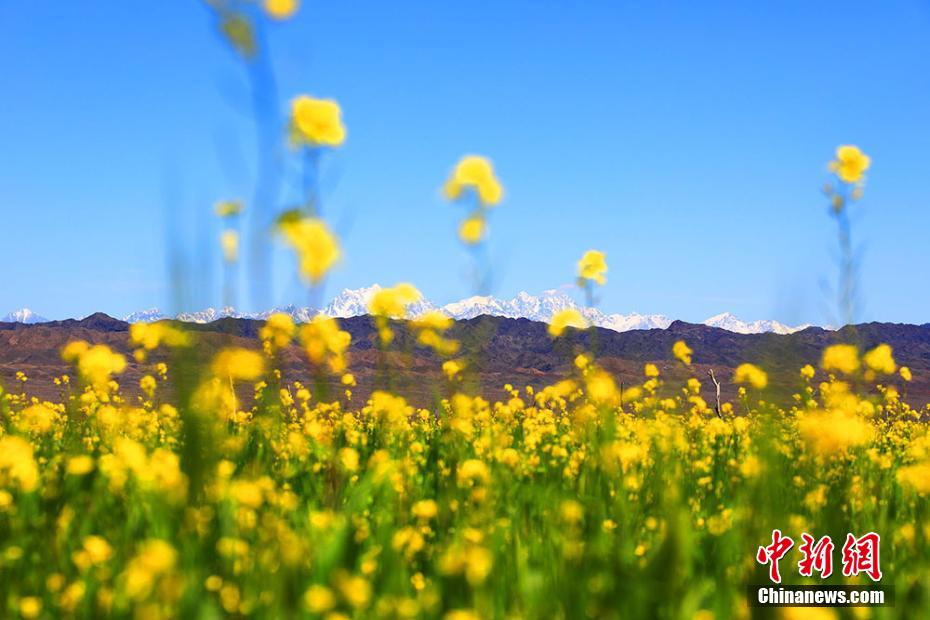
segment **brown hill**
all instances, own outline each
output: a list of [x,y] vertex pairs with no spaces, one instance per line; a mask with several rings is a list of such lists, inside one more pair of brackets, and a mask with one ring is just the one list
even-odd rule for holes
[[[656,362],[670,381],[684,378],[684,371],[671,355],[672,343],[682,338],[695,350],[694,361],[699,378],[705,379],[707,369],[713,368],[723,380],[723,394],[732,396],[736,389],[729,381],[733,369],[744,360],[755,363],[768,370],[772,382],[770,398],[786,400],[799,384],[798,369],[806,363],[816,364],[824,347],[840,342],[852,342],[866,349],[883,342],[893,346],[896,361],[911,368],[915,379],[905,387],[909,402],[918,406],[930,401],[930,324],[921,326],[885,323],[861,324],[835,332],[812,327],[791,335],[761,334],[738,334],[712,327],[676,321],[668,329],[638,330],[620,333],[604,329],[572,334],[553,342],[545,324],[528,320],[484,316],[456,322],[450,334],[463,342],[463,354],[471,358],[487,394],[501,396],[504,383],[538,387],[566,376],[576,352],[591,347],[603,364],[627,385],[642,381],[642,364]],[[27,394],[51,399],[59,393],[52,380],[70,369],[60,360],[60,350],[67,342],[77,339],[106,344],[129,355],[128,324],[98,312],[82,320],[68,320],[32,325],[0,323],[0,382],[14,391],[15,373],[21,370],[28,375]],[[390,384],[421,405],[427,405],[443,390],[438,358],[418,346],[402,321],[395,325],[397,337],[388,361]],[[351,368],[359,382],[357,393],[361,396],[389,382],[381,367],[374,326],[369,316],[341,320],[343,328],[352,333]],[[196,355],[205,360],[225,345],[256,347],[260,320],[224,319],[208,324],[184,324],[199,335]],[[283,368],[286,378],[311,381],[301,349],[294,345],[283,353]],[[119,381],[131,391],[145,370],[133,361]]]

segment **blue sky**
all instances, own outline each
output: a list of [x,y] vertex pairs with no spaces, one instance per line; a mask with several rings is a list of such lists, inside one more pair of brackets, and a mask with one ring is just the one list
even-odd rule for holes
[[[828,322],[831,298],[822,285],[836,274],[834,228],[819,190],[835,145],[855,142],[874,158],[864,200],[856,208],[853,230],[862,252],[860,319],[930,322],[927,235],[930,230],[930,3],[910,1],[864,2],[677,2],[627,3],[600,1],[343,2],[306,0],[297,18],[269,29],[281,102],[301,92],[339,99],[349,139],[326,165],[326,211],[343,237],[345,259],[328,283],[328,290],[410,280],[437,303],[469,296],[468,257],[454,237],[461,211],[443,202],[438,189],[459,155],[476,152],[492,157],[508,195],[491,220],[496,295],[507,296],[571,284],[576,260],[588,247],[606,250],[611,271],[599,305],[607,311],[657,313],[695,321],[728,309],[747,319],[773,318],[788,322]],[[69,2],[0,0],[0,206],[4,234],[0,257],[5,267],[0,314],[25,305],[53,319],[102,310],[118,316],[150,306],[176,311],[167,248],[182,247],[194,285],[185,306],[220,305],[220,263],[212,205],[217,199],[251,195],[255,135],[243,102],[248,90],[241,66],[216,35],[211,15],[198,0]],[[278,255],[274,303],[304,303],[307,299],[285,254]]]

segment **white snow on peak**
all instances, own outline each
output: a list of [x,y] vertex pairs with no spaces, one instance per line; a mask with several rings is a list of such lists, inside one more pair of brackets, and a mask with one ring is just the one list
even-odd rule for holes
[[793,327],[785,325],[777,321],[771,320],[758,320],[749,322],[741,320],[730,312],[725,312],[706,319],[703,324],[708,326],[720,328],[732,332],[744,334],[764,333],[789,334],[802,330],[810,326],[809,324]]
[[[409,306],[407,316],[413,318],[435,309],[457,320],[471,319],[483,315],[528,319],[548,323],[556,313],[568,309],[577,309],[593,325],[619,332],[650,329],[667,329],[672,322],[668,317],[658,314],[607,314],[596,308],[584,307],[563,290],[551,289],[536,295],[521,291],[510,299],[502,299],[492,296],[473,296],[438,307],[425,298]],[[176,315],[179,321],[206,323],[227,317],[258,319],[266,319],[271,313],[280,312],[290,315],[296,322],[307,322],[319,313],[339,319],[365,315],[373,295],[383,289],[379,284],[366,287],[343,290],[321,309],[291,305],[255,313],[242,313],[232,308],[209,308],[196,312],[187,312]],[[765,333],[789,334],[808,328],[808,324],[792,327],[773,320],[743,321],[728,311],[706,319],[702,324],[742,334]],[[130,314],[125,320],[129,322],[155,321],[168,317],[155,309]]]
[[150,323],[169,318],[168,316],[164,314],[157,308],[150,308],[152,309],[134,312],[128,315],[123,320],[128,323]]
[[1,318],[0,317],[0,322],[18,323],[25,324],[35,324],[48,322],[49,320],[36,314],[28,308],[23,308],[9,313]]

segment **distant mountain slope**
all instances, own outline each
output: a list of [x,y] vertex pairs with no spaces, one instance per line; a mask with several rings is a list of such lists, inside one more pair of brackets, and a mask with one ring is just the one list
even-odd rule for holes
[[[704,325],[673,321],[667,328],[618,332],[604,328],[596,330],[596,339],[588,342],[590,334],[579,332],[555,341],[548,334],[545,322],[484,316],[456,321],[449,334],[463,343],[463,356],[479,352],[482,383],[492,391],[508,383],[540,386],[558,380],[571,371],[575,347],[594,348],[601,363],[626,385],[641,382],[643,363],[652,361],[660,365],[663,376],[674,381],[684,378],[684,369],[671,356],[672,343],[683,338],[694,350],[694,374],[704,380],[708,369],[713,367],[724,381],[723,393],[732,397],[736,389],[730,380],[734,367],[745,361],[757,363],[769,372],[773,398],[783,401],[801,385],[798,369],[807,362],[816,366],[825,347],[838,342],[857,342],[864,349],[884,342],[892,346],[897,363],[911,367],[914,379],[906,385],[896,375],[888,378],[912,404],[921,405],[930,401],[930,324],[921,326],[884,323],[868,323],[833,331],[812,327],[790,334],[742,334]],[[0,381],[9,386],[17,370],[24,370],[29,376],[29,393],[47,397],[57,394],[52,378],[71,370],[60,360],[60,348],[73,339],[103,342],[129,355],[128,323],[98,313],[81,320],[72,319],[31,325],[0,323]],[[418,347],[404,322],[396,322],[394,350],[414,352],[402,358],[397,380],[413,388],[418,404],[429,404],[435,386],[444,384],[439,376],[439,360],[430,352]],[[340,318],[343,328],[352,334],[351,369],[359,381],[358,396],[364,396],[377,386],[378,364],[377,331],[370,316]],[[210,323],[190,323],[187,327],[201,334],[196,353],[206,359],[222,347],[231,345],[255,347],[262,320],[226,317]],[[308,368],[303,350],[294,345],[283,354],[286,377],[307,381]],[[119,381],[132,390],[143,373],[129,354],[130,367]]]

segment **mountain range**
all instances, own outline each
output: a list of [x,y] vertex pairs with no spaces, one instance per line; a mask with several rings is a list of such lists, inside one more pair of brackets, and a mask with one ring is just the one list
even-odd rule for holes
[[[522,291],[510,300],[489,296],[474,296],[441,306],[423,298],[408,308],[408,317],[413,318],[435,309],[457,320],[463,320],[485,315],[507,318],[525,318],[533,321],[548,322],[556,312],[571,308],[578,309],[590,324],[617,332],[645,329],[667,329],[673,320],[661,314],[608,314],[596,308],[579,306],[572,297],[560,290],[547,290],[536,296]],[[240,312],[231,307],[209,308],[194,312],[183,312],[173,317],[161,312],[157,308],[132,313],[124,318],[127,323],[150,322],[171,318],[190,323],[208,323],[225,318],[264,319],[274,312],[284,312],[298,322],[306,322],[319,313],[338,318],[348,318],[366,315],[370,298],[382,288],[377,284],[367,287],[343,290],[321,309],[291,305],[255,313]],[[744,321],[727,311],[706,319],[702,324],[741,334],[769,333],[790,334],[808,328],[809,324],[792,327],[773,320]],[[6,315],[1,321],[33,324],[47,321],[26,309]]]
[[[825,347],[842,342],[855,342],[865,351],[882,342],[891,346],[896,362],[911,369],[914,379],[906,384],[897,374],[882,378],[883,383],[895,385],[901,395],[917,407],[930,402],[930,326],[886,323],[859,324],[831,332],[814,326],[792,334],[742,334],[704,325],[673,321],[667,328],[620,331],[602,328],[576,333],[570,338],[552,339],[544,322],[483,315],[475,318],[457,320],[446,335],[462,343],[462,356],[477,361],[475,378],[488,387],[493,398],[505,397],[504,384],[542,387],[569,375],[576,350],[596,350],[599,363],[621,383],[641,382],[644,362],[656,363],[672,390],[690,375],[703,379],[712,368],[721,379],[724,398],[735,399],[737,387],[732,380],[734,370],[741,362],[752,361],[768,372],[770,396],[785,405],[802,382],[798,370],[805,363],[817,364]],[[119,379],[131,395],[150,365],[134,361],[129,335],[130,323],[99,313],[83,318],[26,325],[8,322],[0,323],[0,385],[14,385],[18,371],[27,373],[29,396],[56,398],[61,392],[54,379],[72,369],[61,358],[62,347],[74,340],[102,343],[127,356],[128,367]],[[394,355],[383,356],[378,345],[378,327],[370,315],[338,319],[342,328],[351,334],[350,367],[359,384],[353,391],[361,398],[384,386],[383,364],[390,362],[392,383],[418,406],[430,406],[443,383],[438,356],[418,344],[416,331],[403,321],[394,321]],[[197,334],[198,346],[189,352],[203,367],[223,348],[233,346],[254,348],[263,323],[261,319],[224,318],[208,323],[187,323],[187,329]],[[281,368],[284,378],[309,384],[315,381],[304,350],[295,344],[282,351]],[[693,367],[687,370],[671,355],[674,342],[684,340],[694,351]],[[334,376],[326,389],[335,394],[344,388]],[[171,361],[169,352],[158,351],[150,361]],[[711,382],[705,381],[702,393],[705,400],[713,398]],[[820,370],[814,384],[827,376]],[[190,373],[199,364],[185,366]]]

